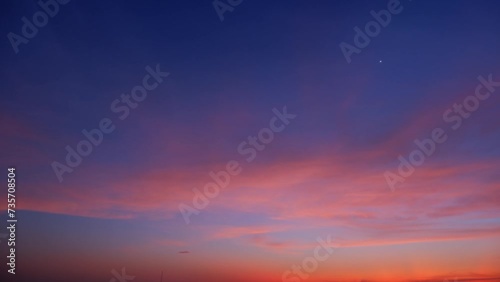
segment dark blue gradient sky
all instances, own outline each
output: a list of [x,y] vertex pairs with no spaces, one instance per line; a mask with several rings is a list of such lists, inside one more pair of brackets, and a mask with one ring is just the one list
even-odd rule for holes
[[[500,222],[500,157],[499,88],[454,131],[442,114],[475,92],[479,75],[500,81],[500,3],[496,1],[400,1],[404,11],[392,17],[389,24],[348,64],[339,46],[342,41],[353,45],[354,29],[373,19],[369,11],[386,9],[388,1],[244,1],[220,20],[210,1],[73,1],[60,6],[60,10],[16,55],[6,35],[10,32],[21,34],[22,17],[30,18],[40,9],[35,1],[4,1],[0,10],[1,32],[0,101],[1,167],[17,166],[18,174],[19,246],[19,279],[110,281],[110,270],[125,267],[139,281],[156,281],[162,269],[172,281],[281,281],[282,273],[310,253],[318,236],[332,235],[343,248],[314,272],[308,281],[405,281],[423,279],[440,281],[455,277],[498,278]],[[237,160],[244,170],[186,226],[178,207],[180,203],[191,204],[193,186],[200,188],[211,180],[207,173],[223,169],[229,160]],[[407,158],[416,147],[413,140],[429,138],[436,127],[444,129],[448,139],[392,193],[383,174],[387,171],[397,171],[399,154]],[[101,119],[110,118],[116,128],[60,183],[50,164],[54,161],[64,163],[67,145],[74,148],[84,137],[80,131],[97,128]],[[275,107],[281,111],[284,106],[297,117],[248,163],[238,152],[238,144],[268,125]],[[171,74],[122,120],[110,108],[112,102],[142,82],[147,66],[156,67]],[[1,192],[0,202],[6,203],[6,194]]]

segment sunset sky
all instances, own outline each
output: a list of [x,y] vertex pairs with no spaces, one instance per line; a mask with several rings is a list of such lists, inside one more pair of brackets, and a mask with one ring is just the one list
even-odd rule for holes
[[[124,267],[134,282],[159,282],[163,270],[163,281],[252,282],[299,282],[500,281],[500,86],[484,85],[484,78],[500,82],[500,2],[492,0],[464,1],[400,0],[401,13],[392,14],[390,23],[348,62],[339,45],[343,42],[354,45],[355,27],[363,28],[373,17],[370,12],[388,9],[389,0],[377,1],[255,1],[243,0],[220,18],[211,1],[68,1],[27,44],[19,44],[17,55],[6,35],[10,32],[22,35],[23,17],[30,19],[41,9],[36,0],[3,1],[1,10],[1,75],[0,114],[2,183],[6,183],[7,167],[17,168],[17,274],[7,274],[7,242],[0,237],[2,281],[111,282]],[[419,149],[413,140],[429,139],[437,127],[446,137],[414,172],[392,190],[386,179],[387,172],[398,173],[399,155],[408,160],[412,151]],[[103,134],[102,142],[59,180],[54,168],[54,161],[66,166],[67,145],[76,150],[78,142],[87,139],[81,131],[99,128],[102,119],[110,119],[115,130]],[[229,184],[186,221],[178,206],[193,206],[194,187],[200,191],[214,179],[208,174],[226,170],[228,162],[237,163],[242,172],[230,176]],[[285,280],[283,274],[313,255],[319,237],[326,241],[329,235],[334,252],[304,279],[292,274]],[[158,86],[124,116],[111,105],[143,82],[146,76]],[[489,94],[466,118],[446,113],[478,91]],[[270,142],[252,150],[248,138],[270,127],[270,123],[280,127]],[[6,225],[7,188],[4,184],[0,194],[2,227]],[[168,74],[160,78],[150,74],[158,68]],[[284,122],[278,113],[285,111],[294,117]]]

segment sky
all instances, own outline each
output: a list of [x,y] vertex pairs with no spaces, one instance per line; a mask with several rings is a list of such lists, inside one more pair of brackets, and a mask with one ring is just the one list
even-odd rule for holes
[[2,281],[184,281],[299,282],[500,281],[500,107],[499,2],[494,0],[458,1],[361,1],[235,1],[49,1],[51,14],[35,34],[23,25],[44,9],[35,1],[2,1],[1,18],[0,114],[2,183],[7,183],[7,168],[16,168],[16,275],[8,273],[7,221],[7,185],[0,192],[2,230],[0,236]]

